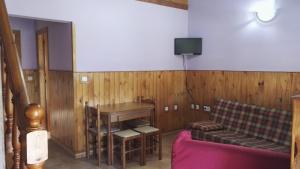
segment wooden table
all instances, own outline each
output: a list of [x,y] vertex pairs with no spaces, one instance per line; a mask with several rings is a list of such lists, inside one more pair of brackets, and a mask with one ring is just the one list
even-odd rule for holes
[[108,133],[107,142],[108,160],[108,164],[111,165],[113,160],[113,154],[112,135],[112,131],[111,133],[112,127],[112,123],[116,122],[120,122],[130,120],[150,117],[152,126],[154,123],[154,110],[155,106],[153,104],[145,103],[131,102],[127,102],[129,103],[125,103],[106,105],[100,106],[100,112],[101,116],[105,116],[107,119],[107,125]]

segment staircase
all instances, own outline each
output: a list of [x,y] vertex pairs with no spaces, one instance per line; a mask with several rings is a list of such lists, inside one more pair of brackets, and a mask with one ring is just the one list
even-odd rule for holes
[[3,49],[1,50],[2,62],[2,79],[4,99],[4,104],[6,116],[5,147],[6,145],[6,169],[43,169],[48,156],[48,150],[47,146],[48,142],[47,135],[47,131],[41,127],[41,121],[45,115],[44,110],[37,104],[30,103],[23,73],[21,66],[20,61],[10,25],[7,11],[4,0],[0,0],[0,43]]

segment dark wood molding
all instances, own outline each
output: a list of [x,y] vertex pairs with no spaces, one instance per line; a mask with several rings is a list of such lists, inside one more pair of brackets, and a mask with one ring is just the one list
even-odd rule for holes
[[168,0],[137,0],[139,1],[151,3],[157,4],[165,6],[177,8],[181,9],[188,10],[188,2],[184,3],[186,2],[181,3],[175,2]]

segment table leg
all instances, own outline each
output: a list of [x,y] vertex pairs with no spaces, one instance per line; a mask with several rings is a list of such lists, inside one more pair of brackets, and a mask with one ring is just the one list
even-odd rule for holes
[[107,129],[107,133],[108,131],[107,136],[107,144],[108,160],[108,165],[112,165],[113,159],[112,154],[113,154],[112,139],[111,124],[111,117],[109,114],[108,116],[107,119],[108,117],[107,126],[108,124]]

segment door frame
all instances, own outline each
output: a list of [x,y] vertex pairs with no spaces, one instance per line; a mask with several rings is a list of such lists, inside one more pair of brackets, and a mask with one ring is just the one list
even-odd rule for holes
[[[48,82],[49,66],[49,36],[48,27],[44,27],[36,31],[36,37],[37,57],[37,68],[38,72],[39,90],[39,96],[40,104],[45,110],[46,115],[45,118],[45,127],[49,132],[51,127],[50,124],[50,114],[48,110],[48,105],[49,86]],[[40,48],[38,36],[42,34],[45,34],[46,37],[43,37],[43,47],[45,44],[45,51],[43,51],[45,55],[42,62],[44,63],[41,63],[40,63]],[[44,79],[44,83],[41,83],[41,79]],[[42,100],[44,97],[45,101],[44,99],[44,106]],[[42,64],[43,67],[41,69],[41,64]]]

